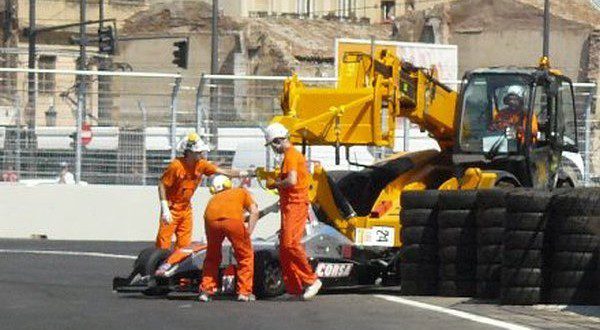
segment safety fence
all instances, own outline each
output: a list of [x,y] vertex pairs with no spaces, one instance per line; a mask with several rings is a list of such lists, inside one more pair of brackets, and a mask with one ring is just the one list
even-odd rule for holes
[[[178,74],[151,73],[0,68],[4,88],[0,92],[0,168],[8,180],[16,176],[19,180],[35,184],[56,182],[65,161],[77,179],[94,184],[116,184],[155,185],[166,164],[176,155],[176,142],[191,130],[196,130],[215,148],[208,157],[219,165],[240,167],[263,166],[269,161],[268,151],[263,146],[262,129],[274,115],[281,113],[280,98],[285,77],[256,76],[206,75],[195,77],[185,77]],[[570,161],[581,173],[581,179],[589,184],[600,183],[600,158],[597,154],[600,143],[600,124],[595,109],[596,86],[592,84],[575,84],[575,91],[577,100],[580,152],[581,158]],[[414,125],[404,127],[401,119],[397,132],[396,150],[416,150],[436,147],[436,143]],[[350,158],[357,163],[369,163],[390,152],[368,147],[352,147]],[[309,149],[309,157],[328,166],[335,166],[333,149],[329,147],[314,147]],[[337,79],[322,77],[303,77],[301,81],[310,86],[334,86]],[[28,85],[32,77],[35,87],[32,92]],[[349,168],[342,153],[342,167]],[[460,82],[446,82],[456,88]]]

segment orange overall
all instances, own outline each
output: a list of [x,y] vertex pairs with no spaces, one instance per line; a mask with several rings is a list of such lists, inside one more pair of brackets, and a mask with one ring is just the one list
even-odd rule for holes
[[303,290],[303,286],[311,285],[317,278],[308,262],[306,253],[301,243],[308,215],[309,200],[308,196],[309,174],[304,156],[292,146],[285,151],[284,156],[280,179],[285,180],[291,171],[296,171],[297,175],[297,183],[293,187],[279,188],[281,213],[280,252],[280,258],[286,291],[290,294],[297,295],[301,294]]
[[[517,133],[517,137],[522,144],[525,140],[525,130],[527,121],[527,117],[522,110],[511,110],[507,108],[498,112],[494,111],[494,122],[492,125],[492,129],[500,131],[504,130],[508,127],[512,127],[516,128]],[[532,118],[532,138],[535,143],[538,131],[538,123],[537,116],[534,114]]]
[[175,232],[176,238],[175,248],[181,248],[190,245],[191,241],[193,222],[192,214],[191,199],[198,185],[201,181],[203,175],[212,175],[216,173],[218,167],[203,159],[197,162],[194,167],[187,166],[182,158],[175,158],[169,165],[161,177],[161,181],[165,187],[166,193],[166,197],[172,217],[171,221],[168,225],[159,220],[160,225],[156,240],[156,248],[170,249],[172,236]]
[[248,209],[254,202],[249,192],[243,188],[232,188],[218,193],[211,198],[207,205],[204,217],[207,240],[207,249],[203,267],[203,277],[200,286],[200,290],[212,295],[217,290],[219,270],[222,257],[221,250],[223,241],[225,237],[230,241],[234,249],[234,253],[237,263],[236,273],[237,279],[237,293],[245,295],[251,294],[253,289],[254,255],[249,234],[244,225],[244,210]]

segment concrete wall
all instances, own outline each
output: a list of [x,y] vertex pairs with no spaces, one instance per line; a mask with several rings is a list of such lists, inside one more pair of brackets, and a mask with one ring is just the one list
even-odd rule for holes
[[[0,238],[28,238],[33,234],[45,234],[50,239],[85,240],[153,241],[157,233],[159,205],[157,199],[157,189],[153,186],[114,186],[92,185],[87,186],[67,185],[42,185],[31,187],[12,184],[0,184]],[[204,240],[204,227],[202,217],[205,206],[210,194],[206,188],[199,188],[193,200],[194,216],[193,240]],[[271,214],[259,222],[254,236],[263,237],[270,235],[279,229],[279,214]],[[276,201],[276,197],[258,189],[252,191],[260,208],[264,208]]]

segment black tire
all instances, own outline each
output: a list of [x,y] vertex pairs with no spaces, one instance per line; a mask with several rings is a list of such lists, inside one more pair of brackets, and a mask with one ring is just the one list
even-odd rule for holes
[[495,246],[503,244],[504,234],[504,228],[494,227],[489,228],[482,228],[477,231],[477,244],[480,246],[487,246],[491,245]]
[[403,242],[407,244],[437,244],[437,231],[435,228],[423,226],[414,226],[412,227],[402,227],[401,232],[401,237]]
[[475,245],[470,246],[451,246],[441,247],[439,250],[439,257],[440,263],[447,264],[458,263],[473,264],[477,264],[477,250]]
[[596,231],[600,230],[600,216],[570,216],[563,219],[555,224],[555,229],[557,233],[562,234],[593,234],[595,229]]
[[402,263],[430,263],[434,264],[438,262],[438,249],[437,245],[415,244],[408,245],[402,245],[401,252],[400,256]]
[[538,287],[505,287],[501,289],[500,303],[506,305],[531,305],[538,304],[541,300],[541,289]]
[[134,262],[134,264],[132,274],[134,276],[138,274],[144,276],[146,275],[145,266],[147,264],[149,256],[157,249],[154,247],[150,247],[141,251],[138,255],[138,256]]
[[504,228],[505,224],[506,212],[506,208],[490,208],[488,209],[484,209],[477,212],[475,217],[476,219],[475,221],[478,228],[484,228],[497,227]]
[[491,282],[500,282],[501,278],[502,265],[498,264],[478,264],[476,270],[476,278],[478,281]]
[[427,264],[405,263],[401,263],[400,268],[401,280],[418,281],[437,282],[438,276],[438,265],[434,264]]
[[476,278],[476,264],[470,264],[458,263],[456,264],[444,264],[440,265],[439,272],[439,279],[447,281],[474,281]]
[[483,189],[477,191],[477,199],[476,203],[478,208],[482,209],[499,208],[504,208],[506,204],[505,198],[507,193],[507,191],[503,189]]
[[513,250],[505,250],[503,254],[502,261],[503,266],[509,268],[541,268],[543,261],[543,255],[541,250],[529,250],[515,249]]
[[437,295],[438,289],[437,281],[433,281],[429,282],[425,281],[413,281],[401,279],[401,284],[400,291],[402,295]]
[[551,193],[547,191],[524,189],[516,189],[510,191],[506,196],[507,211],[510,213],[533,212],[545,212],[548,208],[552,197]]
[[440,228],[437,237],[439,241],[439,246],[455,246],[476,245],[476,232],[475,228]]
[[499,297],[500,293],[501,285],[499,281],[496,282],[480,281],[476,283],[476,292],[475,297],[479,298],[490,299],[495,299]]
[[441,210],[467,210],[474,209],[477,203],[477,190],[448,190],[446,191],[441,191],[439,198],[438,208]]
[[542,270],[539,268],[502,268],[501,277],[501,282],[503,287],[540,287],[542,283]]
[[593,253],[589,252],[556,252],[552,257],[552,269],[557,271],[566,270],[591,270],[596,269],[600,270],[600,265],[598,261],[598,256]]
[[438,202],[439,194],[439,190],[407,190],[402,192],[400,200],[401,202],[401,207],[404,209],[432,209],[436,208]]
[[543,246],[544,238],[543,232],[527,231],[521,231],[517,230],[515,231],[506,231],[504,237],[504,245],[506,250],[518,249],[533,250],[541,250]]
[[597,287],[600,281],[600,271],[594,271],[553,271],[550,277],[550,282],[553,287],[567,287],[592,289]]
[[477,260],[478,264],[498,264],[502,263],[503,257],[503,247],[502,243],[497,245],[491,245],[483,246],[479,245],[477,248]]
[[279,261],[274,258],[268,253],[260,252],[255,254],[254,269],[254,293],[257,298],[266,298],[275,297],[281,295],[285,292],[285,285],[283,279],[283,275]]
[[439,210],[437,217],[437,224],[440,229],[445,228],[456,228],[475,227],[475,216],[473,211],[469,210]]
[[150,254],[146,260],[144,267],[144,273],[141,275],[153,275],[163,262],[168,258],[172,251],[165,249],[160,249],[156,248]]
[[437,227],[436,217],[435,216],[434,209],[402,209],[400,217],[402,228],[417,226],[424,226]]
[[581,289],[569,287],[570,288],[553,288],[549,290],[547,297],[548,303],[559,304],[571,304],[594,305],[600,305],[600,290]]
[[438,284],[439,292],[439,296],[456,297],[471,297],[475,295],[476,291],[476,281],[443,281]]
[[555,250],[558,251],[581,252],[596,252],[600,250],[600,235],[578,234],[565,234],[563,235],[557,235],[555,243]]
[[509,213],[506,218],[505,227],[508,230],[537,231],[544,231],[546,224],[546,217],[545,213],[537,212],[533,212],[531,213]]

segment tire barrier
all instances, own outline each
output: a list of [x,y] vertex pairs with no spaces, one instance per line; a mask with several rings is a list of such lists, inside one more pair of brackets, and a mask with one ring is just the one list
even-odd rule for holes
[[407,295],[437,295],[438,275],[438,253],[436,211],[436,207],[438,200],[439,192],[435,190],[427,190],[425,191],[406,191],[402,193],[401,202],[402,208],[400,217],[402,225],[401,232],[401,237],[403,244],[400,259],[401,293]]
[[437,216],[439,253],[440,260],[438,289],[441,296],[474,296],[476,289],[477,251],[475,216],[475,208],[477,200],[477,191],[441,191],[438,204],[438,212]]
[[556,304],[600,304],[600,232],[600,189],[575,189],[553,195],[550,225],[550,249],[552,253],[549,259],[549,274],[544,297],[546,302]]
[[541,292],[543,275],[542,271],[544,264],[544,240],[548,215],[547,212],[552,196],[551,192],[530,190],[516,190],[508,193],[506,197],[506,207],[505,230],[503,242],[504,251],[502,260],[501,281],[501,293],[500,300],[502,304],[519,305],[529,305],[541,302]]
[[490,299],[498,298],[500,294],[502,261],[503,251],[503,241],[505,228],[506,206],[505,200],[507,191],[499,189],[479,191],[477,197],[476,223],[477,231],[477,259],[476,278],[477,282],[476,287],[476,297]]

